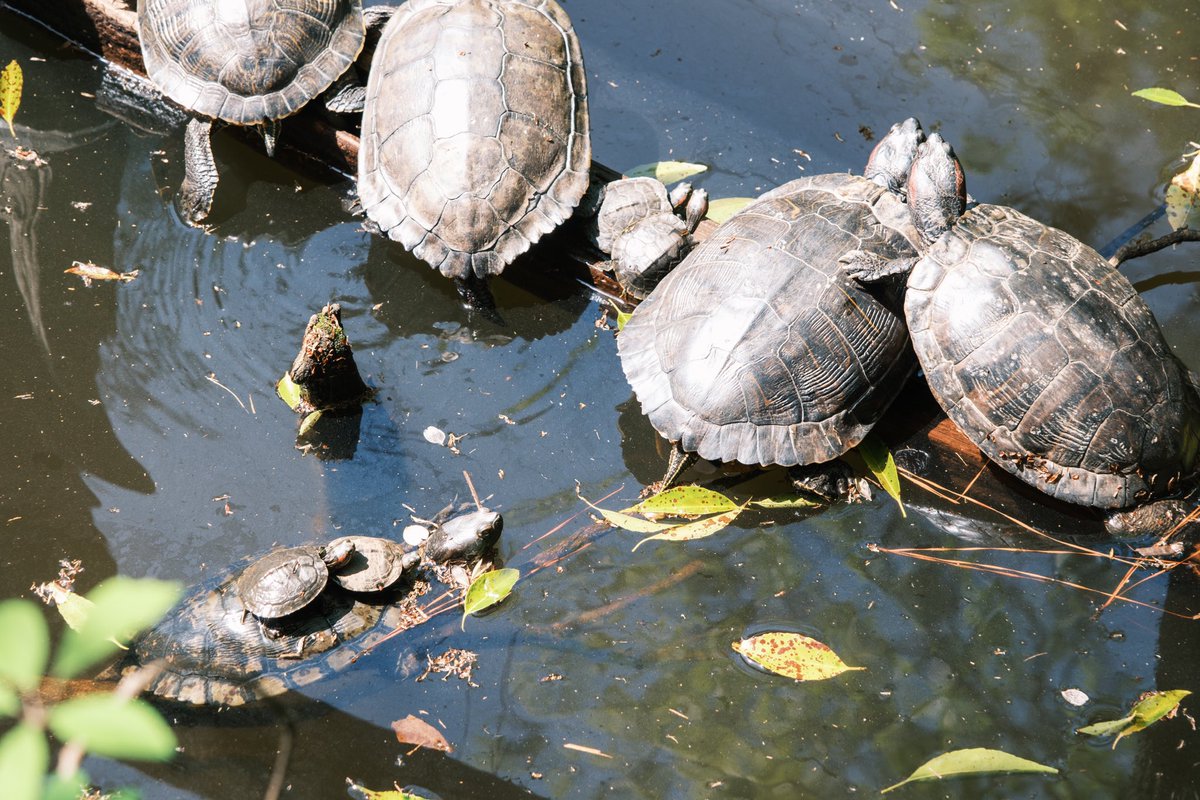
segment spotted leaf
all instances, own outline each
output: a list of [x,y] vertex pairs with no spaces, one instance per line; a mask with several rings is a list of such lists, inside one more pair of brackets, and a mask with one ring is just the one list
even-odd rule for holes
[[834,651],[826,645],[816,640],[798,633],[777,631],[760,634],[731,643],[734,651],[768,671],[800,681],[826,680],[848,671],[865,670],[865,667],[854,667],[846,665]]

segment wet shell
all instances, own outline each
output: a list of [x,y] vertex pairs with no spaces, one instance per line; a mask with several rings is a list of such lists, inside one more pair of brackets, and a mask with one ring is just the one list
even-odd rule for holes
[[262,619],[276,619],[301,610],[314,600],[328,584],[329,570],[322,558],[320,547],[300,546],[273,550],[249,565],[236,579],[236,585],[245,610]]
[[344,589],[354,592],[377,592],[392,586],[399,580],[407,567],[413,566],[413,558],[405,559],[405,549],[398,543],[385,538],[360,536],[347,536],[335,540],[328,545],[332,548],[347,540],[354,545],[354,551],[347,563],[332,573],[331,579]]

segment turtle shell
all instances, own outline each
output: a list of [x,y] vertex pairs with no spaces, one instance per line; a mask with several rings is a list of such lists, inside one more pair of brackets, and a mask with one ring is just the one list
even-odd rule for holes
[[314,600],[328,584],[329,572],[321,549],[312,545],[275,549],[248,565],[235,581],[245,609],[257,617],[264,619],[277,619],[301,610]]
[[596,245],[605,252],[611,254],[616,239],[641,221],[661,212],[671,212],[672,208],[665,185],[661,181],[648,177],[621,178],[605,186],[602,202],[597,213]]
[[168,97],[196,113],[240,125],[253,125],[291,115],[324,91],[352,65],[366,40],[360,0],[293,0],[283,3],[272,0],[137,0],[137,20],[147,74]]
[[707,459],[765,465],[813,464],[833,460],[857,444],[878,420],[915,367],[898,301],[887,294],[886,287],[863,289],[842,275],[837,259],[852,249],[862,249],[888,258],[915,257],[919,238],[902,199],[873,182],[857,176],[834,174],[796,180],[766,194],[725,222],[658,285],[635,310],[617,339],[623,369],[650,422],[660,434]]
[[344,589],[354,592],[377,592],[392,586],[400,579],[406,568],[413,565],[413,559],[405,559],[405,550],[401,545],[387,538],[359,536],[348,536],[337,539],[330,543],[330,548],[339,547],[344,541],[354,545],[354,550],[346,564],[332,573],[331,579]]
[[554,0],[408,0],[388,22],[372,61],[362,122],[358,190],[365,213],[389,236],[450,278],[499,274],[508,263],[569,217],[588,186],[591,154],[584,68],[580,46],[567,15]]
[[379,641],[392,630],[405,624],[405,607],[389,593],[367,597],[356,595],[331,585],[301,612],[273,621],[269,632],[254,618],[245,614],[235,567],[192,589],[164,619],[136,640],[118,668],[119,672],[160,660],[164,669],[148,687],[155,695],[188,703],[237,706],[309,684],[349,665],[356,655]]
[[1123,508],[1166,494],[1195,475],[1200,447],[1200,401],[1183,364],[1172,354],[1153,315],[1128,280],[1096,252],[1068,234],[1003,206],[981,205],[967,211],[917,265],[909,279],[905,308],[913,345],[933,393],[948,415],[991,459],[1022,480],[1062,500],[1094,507]]

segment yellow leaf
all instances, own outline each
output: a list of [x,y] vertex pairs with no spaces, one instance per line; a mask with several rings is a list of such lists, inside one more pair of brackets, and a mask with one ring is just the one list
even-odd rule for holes
[[859,443],[856,449],[868,468],[880,483],[887,493],[897,502],[903,517],[907,517],[901,498],[901,491],[897,468],[892,454],[884,442],[873,434],[870,434]]
[[669,529],[671,525],[642,519],[618,512],[601,508],[593,504],[581,495],[578,496],[590,507],[602,515],[613,526],[639,533],[653,533]]
[[745,197],[730,197],[715,200],[711,202],[706,217],[712,220],[722,223],[754,201],[755,198]]
[[834,677],[846,671],[863,670],[867,668],[848,666],[826,645],[816,640],[798,633],[775,631],[760,634],[732,643],[733,649],[744,657],[771,672],[800,681],[822,680]]
[[745,508],[745,504],[726,513],[708,517],[686,524],[669,526],[664,530],[642,539],[633,548],[634,552],[645,542],[656,539],[671,541],[687,541],[700,539],[714,534],[730,524]]
[[738,508],[738,503],[715,491],[695,485],[675,487],[654,495],[632,507],[624,509],[622,513],[633,514],[683,516],[723,513]]
[[1188,169],[1174,176],[1166,191],[1165,201],[1168,220],[1173,230],[1177,230],[1187,227],[1200,228],[1200,155],[1196,155]]
[[660,161],[636,166],[626,172],[626,177],[652,177],[667,185],[683,180],[708,169],[706,165],[686,162],[672,161]]
[[0,72],[0,115],[8,124],[11,134],[15,137],[15,130],[13,126],[13,120],[20,103],[23,84],[23,73],[17,61],[13,60]]
[[970,748],[945,753],[930,760],[916,769],[908,778],[881,791],[886,793],[911,782],[935,780],[961,776],[1006,773],[1034,773],[1057,774],[1057,769],[1000,751],[986,748]]

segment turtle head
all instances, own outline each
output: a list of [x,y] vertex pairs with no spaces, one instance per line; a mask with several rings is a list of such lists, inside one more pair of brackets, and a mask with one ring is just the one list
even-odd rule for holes
[[930,241],[935,241],[954,225],[965,209],[967,198],[964,173],[952,147],[942,139],[939,134],[935,133],[920,145],[908,178],[907,199],[915,223],[923,235]]
[[330,546],[322,548],[320,554],[323,561],[330,570],[334,570],[346,565],[355,551],[355,544],[351,540],[344,538]]
[[869,157],[863,176],[894,192],[902,194],[906,185],[911,167],[920,145],[926,138],[918,120],[910,117],[904,121],[893,125],[888,133],[876,146]]
[[476,511],[455,516],[440,524],[433,532],[424,545],[426,558],[436,563],[463,562],[473,562],[488,552],[500,537],[503,527],[503,519],[499,513],[485,508]]

